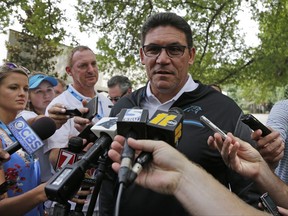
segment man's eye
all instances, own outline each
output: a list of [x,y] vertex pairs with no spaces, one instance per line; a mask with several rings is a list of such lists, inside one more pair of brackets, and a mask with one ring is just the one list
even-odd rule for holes
[[87,64],[82,64],[78,66],[80,67],[79,68],[83,69],[87,68]]
[[152,47],[147,47],[147,52],[156,53],[158,53],[161,48],[157,46],[150,46]]
[[168,49],[168,50],[172,52],[181,52],[181,47],[177,46],[170,46],[166,48]]

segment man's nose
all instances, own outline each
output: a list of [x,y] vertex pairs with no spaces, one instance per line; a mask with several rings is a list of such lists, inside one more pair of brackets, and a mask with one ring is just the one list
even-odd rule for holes
[[91,64],[89,64],[88,67],[88,71],[90,72],[95,70],[95,67]]
[[169,63],[171,59],[168,55],[166,49],[162,47],[162,48],[156,60],[157,63]]

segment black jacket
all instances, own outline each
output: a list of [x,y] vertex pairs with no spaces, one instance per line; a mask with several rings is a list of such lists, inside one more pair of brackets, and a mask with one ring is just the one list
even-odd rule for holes
[[[243,112],[234,101],[228,97],[203,84],[199,83],[198,88],[191,92],[184,92],[181,96],[172,106],[181,108],[184,112],[183,134],[177,149],[188,157],[192,161],[202,166],[206,171],[210,173],[224,185],[233,189],[231,190],[248,203],[257,206],[259,194],[253,192],[253,183],[249,180],[245,179],[229,169],[224,163],[221,156],[217,150],[210,149],[207,143],[208,136],[213,134],[213,131],[203,125],[199,119],[201,115],[204,115],[224,131],[231,132],[236,136],[251,143],[255,143],[250,139],[251,130],[239,120]],[[159,194],[152,191],[133,184],[123,192],[120,206],[120,215],[126,216],[130,215],[145,216],[160,216],[165,215],[174,216],[188,215],[179,202],[172,196]],[[113,215],[116,198],[118,190],[117,175],[110,170],[110,173],[102,183],[100,194],[100,216]],[[115,116],[124,108],[141,107],[145,97],[147,87],[143,87],[118,101],[111,111],[111,116]],[[218,197],[221,198],[221,193]]]

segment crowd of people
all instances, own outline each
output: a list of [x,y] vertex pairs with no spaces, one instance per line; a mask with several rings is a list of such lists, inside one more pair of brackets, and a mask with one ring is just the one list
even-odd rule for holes
[[[0,66],[0,107],[1,141],[0,156],[1,160],[0,184],[12,179],[15,183],[0,195],[0,214],[33,216],[40,215],[53,215],[56,205],[48,200],[44,190],[47,181],[52,177],[56,170],[60,149],[67,147],[71,137],[77,136],[86,127],[97,122],[104,117],[116,117],[123,108],[148,109],[150,119],[157,110],[168,111],[173,107],[182,108],[184,115],[182,138],[175,149],[164,141],[152,141],[153,137],[147,137],[147,140],[139,140],[118,135],[114,139],[108,154],[113,163],[107,169],[95,207],[93,215],[107,216],[115,213],[115,202],[118,190],[118,175],[123,147],[126,142],[138,153],[142,151],[153,153],[152,162],[140,174],[134,183],[124,189],[118,215],[176,215],[266,215],[259,203],[259,198],[264,192],[268,192],[277,205],[280,213],[288,216],[288,207],[287,164],[287,152],[285,146],[287,127],[285,104],[277,104],[271,111],[268,122],[272,132],[263,138],[261,130],[253,131],[239,119],[244,113],[233,100],[221,93],[221,88],[216,84],[207,85],[195,80],[188,71],[193,65],[196,53],[193,43],[193,33],[190,26],[182,17],[170,12],[162,12],[150,16],[143,25],[141,31],[140,59],[146,70],[147,82],[144,87],[132,91],[132,82],[126,77],[117,75],[110,78],[107,84],[108,96],[97,92],[95,88],[99,76],[96,55],[88,46],[78,46],[72,49],[67,59],[66,72],[72,79],[72,83],[66,83],[61,79],[39,72],[31,72],[23,66],[8,62]],[[45,115],[53,119],[57,127],[56,132],[44,141],[45,145],[32,155],[21,149],[10,155],[4,149],[17,141],[6,126],[20,115],[30,124]],[[86,213],[91,199],[91,188],[82,189],[69,201],[72,205],[71,210],[76,206],[81,205],[81,212]],[[77,109],[82,113],[88,112],[87,104],[92,98],[97,98],[97,114],[91,119],[64,114],[67,109]],[[202,124],[200,118],[204,114],[220,128],[229,132],[225,140]],[[84,138],[82,143],[86,152],[93,145]],[[89,176],[93,179],[96,170]],[[274,169],[281,179],[274,174]]]

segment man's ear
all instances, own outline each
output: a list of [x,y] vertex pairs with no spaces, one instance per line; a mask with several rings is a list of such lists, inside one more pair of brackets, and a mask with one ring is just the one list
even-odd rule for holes
[[192,65],[193,65],[195,59],[196,51],[194,47],[192,47],[189,51],[189,56],[190,56],[189,60],[189,64]]
[[132,88],[130,88],[127,90],[127,94],[130,94],[132,92]]
[[139,51],[140,55],[140,59],[143,66],[144,64],[144,54],[142,46]]
[[65,67],[66,73],[70,76],[72,76],[71,71],[71,67],[67,66]]

